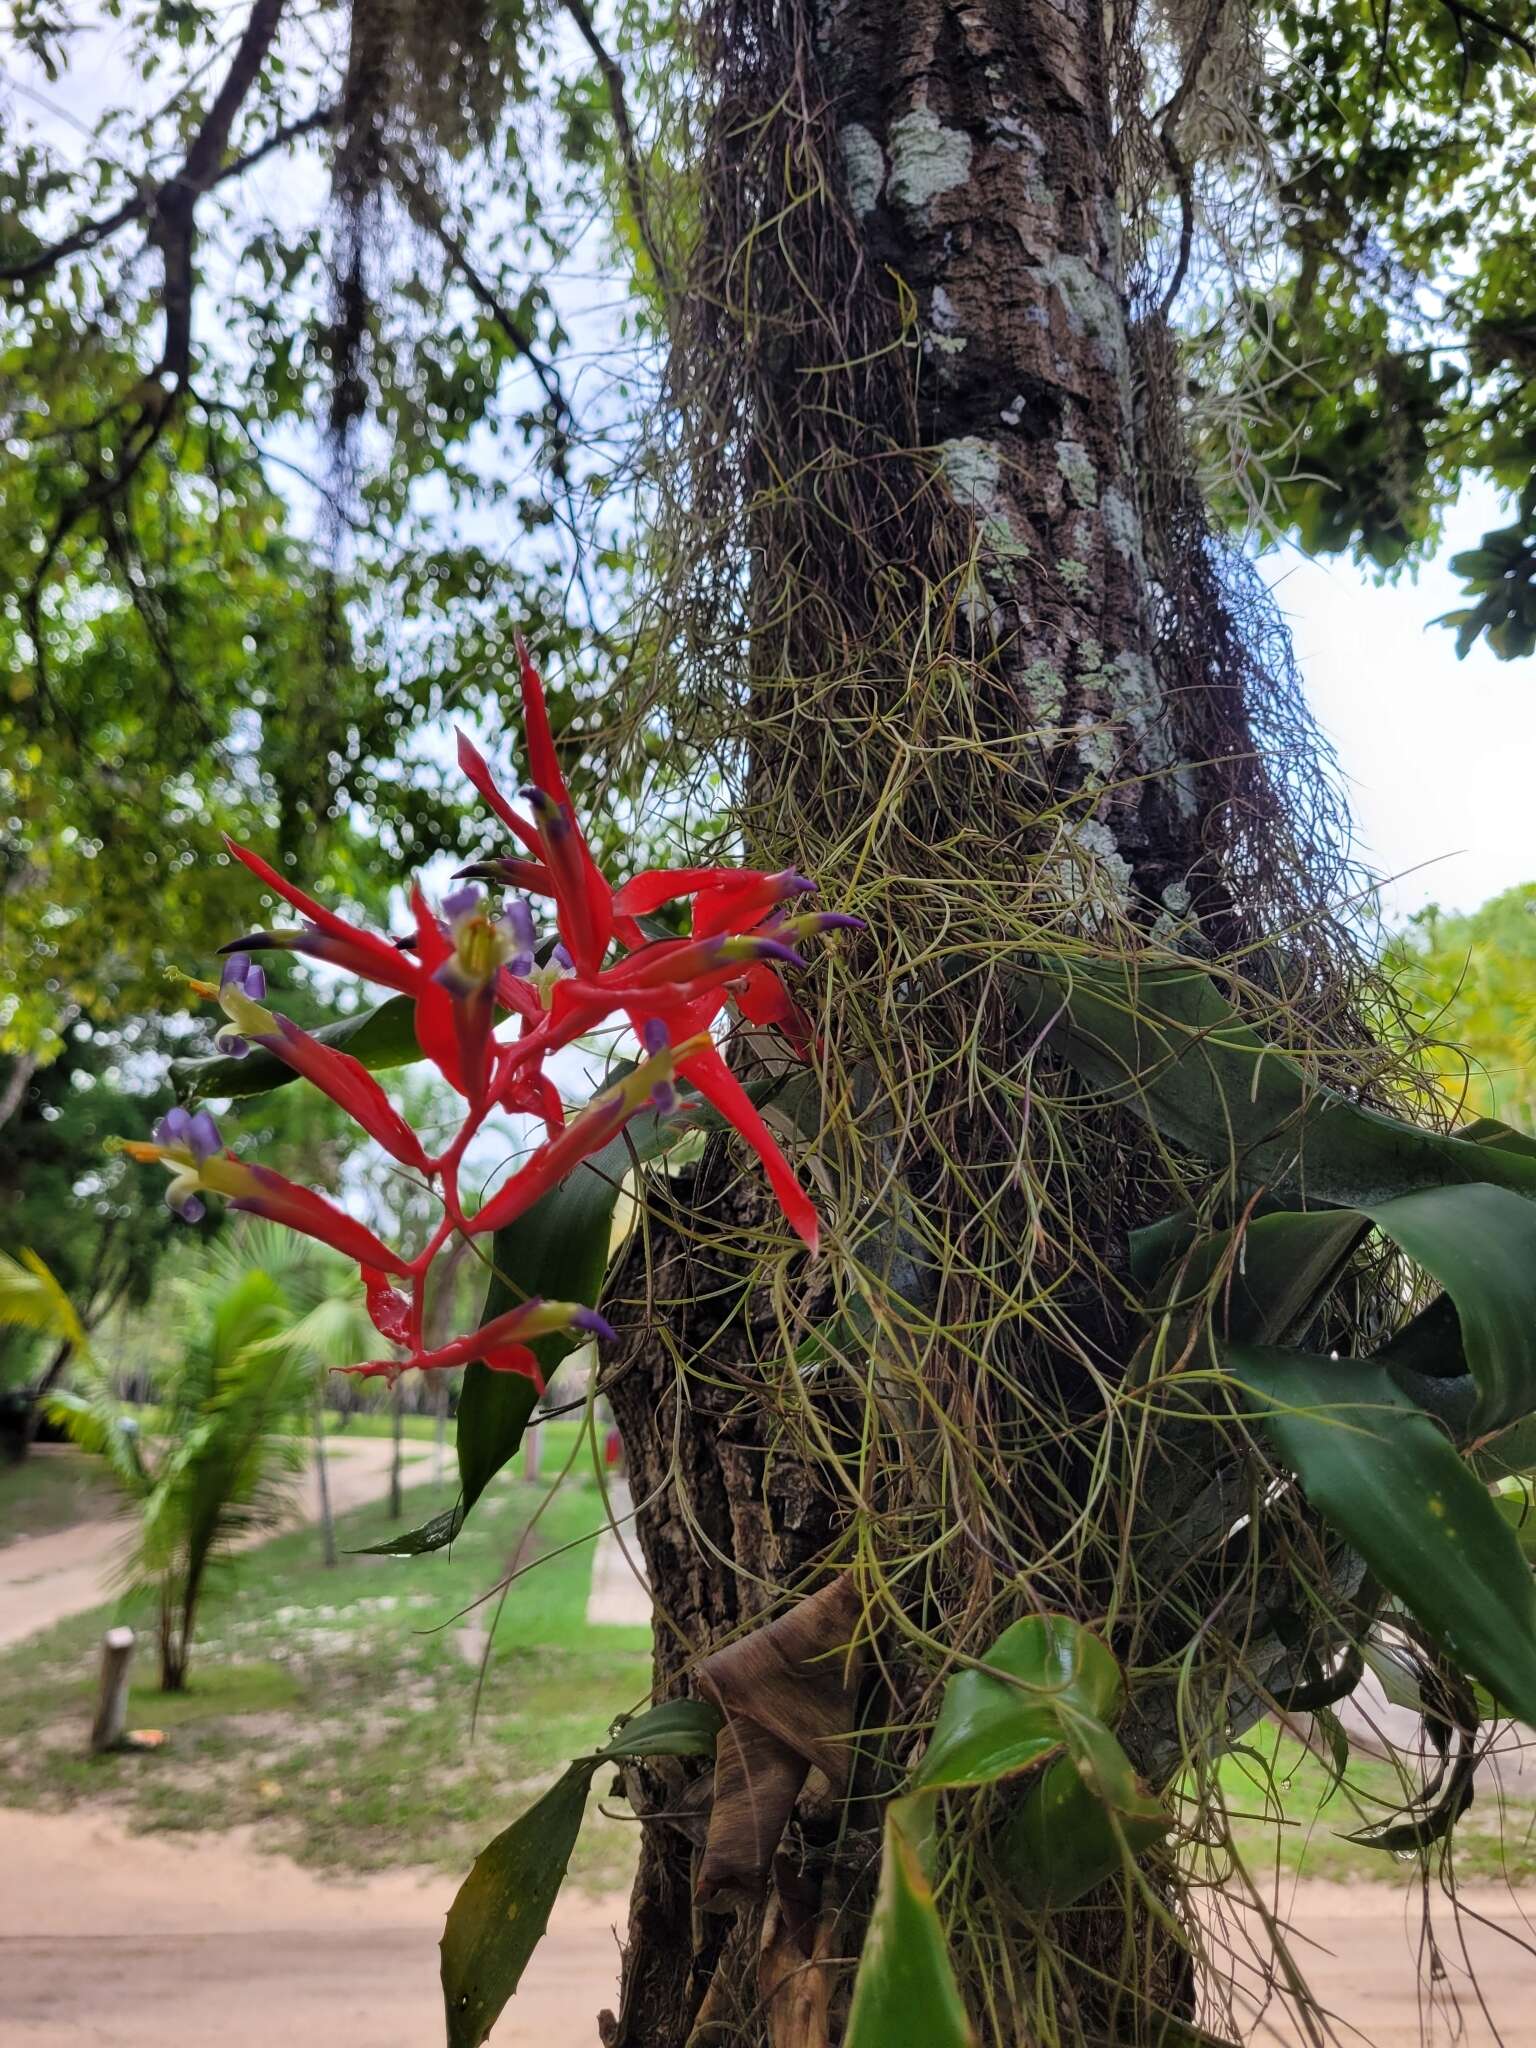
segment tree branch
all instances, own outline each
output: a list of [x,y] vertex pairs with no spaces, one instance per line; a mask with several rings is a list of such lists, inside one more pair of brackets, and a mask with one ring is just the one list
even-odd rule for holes
[[422,179],[392,150],[384,155],[412,219],[438,242],[459,276],[514,350],[529,363],[551,404],[561,417],[569,417],[569,407],[552,364],[536,350],[532,331],[507,308],[474,263],[461,238],[450,228],[440,207]]
[[563,5],[594,57],[608,93],[624,171],[626,190],[640,237],[663,295],[671,296],[669,276],[651,221],[634,127],[629,114],[624,77],[620,65],[603,44],[584,0],[562,0]]

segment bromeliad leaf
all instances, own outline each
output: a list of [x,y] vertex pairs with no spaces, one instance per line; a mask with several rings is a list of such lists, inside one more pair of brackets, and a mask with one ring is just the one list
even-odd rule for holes
[[1066,1616],[1035,1616],[1013,1623],[985,1654],[984,1669],[964,1669],[947,1683],[936,1728],[910,1787],[914,1791],[985,1784],[1040,1765],[1063,1748],[1063,1714],[1079,1714],[1101,1723],[1113,1718],[1123,1700],[1123,1686],[1117,1663],[1103,1642]]
[[1446,1289],[1457,1310],[1460,1343],[1442,1358],[1436,1378],[1470,1370],[1478,1391],[1470,1428],[1475,1435],[1499,1429],[1536,1410],[1536,1204],[1497,1185],[1466,1185],[1428,1189],[1366,1210],[1373,1222]]
[[[398,994],[375,1007],[318,1028],[311,1036],[327,1047],[346,1052],[371,1071],[381,1071],[414,1063],[424,1057],[415,1035],[413,1000]],[[258,1047],[241,1058],[221,1055],[172,1061],[170,1071],[178,1100],[245,1099],[286,1085],[299,1078],[293,1066],[270,1051]]]
[[1536,1583],[1514,1536],[1484,1488],[1435,1423],[1413,1405],[1377,1366],[1253,1346],[1226,1346],[1225,1363],[1259,1415],[1281,1461],[1298,1476],[1310,1500],[1444,1649],[1521,1720],[1536,1718]]
[[440,1948],[448,2048],[480,2048],[509,2000],[545,1930],[580,1829],[592,1777],[602,1763],[623,1757],[711,1754],[720,1717],[704,1701],[668,1701],[628,1720],[601,1750],[574,1761],[549,1791],[482,1850],[449,1910]]
[[1536,1153],[1495,1133],[1473,1139],[1424,1130],[1362,1106],[1311,1078],[1280,1048],[1265,1043],[1240,1016],[1208,972],[1183,964],[1088,958],[1038,961],[1017,973],[1021,1004],[1086,1080],[1136,1110],[1162,1136],[1251,1185],[1300,1192],[1310,1201],[1367,1207],[1427,1188],[1477,1180],[1536,1196]]
[[571,1765],[549,1792],[481,1852],[449,1910],[441,1943],[441,1970],[448,2048],[480,2048],[517,1985],[546,1927],[581,1826],[593,1766],[585,1761]]
[[975,2048],[975,2037],[957,1985],[921,1849],[931,1824],[932,1797],[918,1795],[892,1801],[887,1808],[879,1891],[860,1960],[846,2037],[846,2048],[891,2048],[899,2042],[923,2043],[923,2048]]

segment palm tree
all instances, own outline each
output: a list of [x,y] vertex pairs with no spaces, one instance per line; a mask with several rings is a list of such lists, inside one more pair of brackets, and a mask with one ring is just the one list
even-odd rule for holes
[[308,1351],[292,1342],[294,1316],[285,1279],[262,1262],[260,1240],[216,1248],[196,1270],[171,1282],[184,1341],[156,1384],[160,1413],[154,1444],[145,1441],[136,1417],[117,1397],[106,1372],[95,1359],[83,1361],[74,1392],[55,1397],[54,1405],[83,1447],[104,1453],[115,1476],[137,1505],[140,1526],[128,1568],[132,1582],[156,1591],[161,1685],[166,1692],[184,1691],[199,1605],[210,1567],[243,1539],[280,1521],[303,1461],[302,1420],[313,1377]]

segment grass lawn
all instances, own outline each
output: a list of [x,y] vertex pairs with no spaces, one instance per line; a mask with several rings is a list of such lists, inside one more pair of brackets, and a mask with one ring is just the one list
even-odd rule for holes
[[[1314,1878],[1406,1882],[1416,1879],[1419,1865],[1342,1839],[1349,1832],[1378,1825],[1402,1808],[1406,1795],[1397,1773],[1387,1764],[1353,1754],[1342,1783],[1298,1742],[1271,1724],[1262,1724],[1248,1733],[1239,1751],[1222,1760],[1222,1781],[1237,1841],[1251,1867],[1260,1872],[1276,1868]],[[1495,1791],[1480,1784],[1473,1804],[1456,1827],[1454,1867],[1459,1881],[1494,1880],[1518,1884],[1536,1882],[1536,1805],[1511,1798],[1501,1806]]]
[[[595,1480],[580,1473],[552,1493],[505,1476],[486,1493],[452,1552],[414,1559],[348,1557],[332,1572],[318,1564],[313,1531],[284,1535],[237,1559],[209,1601],[186,1695],[167,1697],[154,1688],[152,1633],[141,1643],[129,1725],[166,1731],[161,1750],[95,1759],[84,1756],[99,1638],[114,1609],[80,1616],[0,1655],[0,1803],[57,1809],[83,1801],[108,1801],[135,1828],[188,1829],[259,1823],[261,1839],[316,1867],[344,1873],[419,1862],[463,1872],[476,1852],[576,1755],[602,1739],[611,1717],[642,1702],[649,1673],[648,1629],[586,1626],[593,1534],[605,1521]],[[627,1881],[634,1825],[603,1817],[595,1795],[572,1872],[593,1888]],[[460,1614],[499,1579],[545,1498],[548,1505],[522,1550],[524,1566],[498,1620],[476,1719],[478,1629],[494,1608]],[[344,1516],[338,1527],[344,1550],[392,1533],[382,1507]],[[421,1485],[406,1494],[407,1527],[450,1503],[454,1488]]]
[[98,1462],[64,1446],[37,1446],[25,1460],[15,1463],[0,1459],[0,1548],[20,1537],[52,1533],[84,1520],[112,1514],[120,1496]]

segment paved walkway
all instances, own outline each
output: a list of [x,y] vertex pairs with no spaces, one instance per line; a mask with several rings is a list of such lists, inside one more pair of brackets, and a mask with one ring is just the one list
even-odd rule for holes
[[[0,1646],[19,1641],[56,1621],[110,1601],[118,1590],[117,1571],[129,1533],[125,1519],[105,1516],[45,1535],[20,1538],[0,1549]],[[381,1498],[387,1488],[393,1444],[386,1438],[342,1438],[328,1440],[333,1507],[337,1515]],[[296,1496],[291,1526],[301,1526],[317,1519],[318,1501],[312,1472]],[[431,1446],[407,1440],[404,1455],[408,1483],[421,1476],[420,1461],[432,1457]]]

